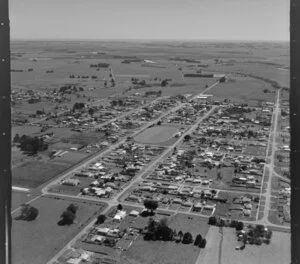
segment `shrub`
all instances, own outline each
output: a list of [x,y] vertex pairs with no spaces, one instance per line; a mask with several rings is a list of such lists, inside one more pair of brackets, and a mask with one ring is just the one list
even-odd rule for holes
[[189,244],[193,242],[193,239],[191,233],[187,232],[183,235],[182,243],[185,244]]
[[74,204],[70,204],[67,208],[67,211],[71,211],[73,214],[77,214],[76,213],[78,209],[78,205]]
[[205,248],[206,244],[206,239],[202,239],[202,240],[199,245],[200,248]]
[[195,241],[194,242],[195,247],[196,246],[200,245],[201,241],[202,243],[202,238],[201,234],[198,234],[196,237]]
[[100,215],[99,215],[97,219],[96,224],[101,224],[105,222],[106,218],[106,216],[102,214]]
[[20,220],[31,221],[35,220],[37,217],[39,212],[37,208],[34,207],[29,205],[30,204],[23,204],[21,207],[21,212],[20,216],[16,217],[16,220]]
[[241,221],[237,222],[236,226],[236,230],[239,231],[243,229],[244,227],[244,226],[243,222],[239,222]]
[[216,225],[217,221],[216,217],[212,216],[210,217],[209,218],[208,224],[211,225]]

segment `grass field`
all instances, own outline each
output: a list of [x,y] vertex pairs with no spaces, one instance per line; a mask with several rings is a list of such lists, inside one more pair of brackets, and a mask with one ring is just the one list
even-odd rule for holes
[[17,208],[23,203],[25,203],[30,200],[33,199],[34,199],[35,195],[24,192],[13,191],[12,194],[12,198],[11,207],[12,211]]
[[178,131],[179,130],[175,127],[167,126],[158,126],[154,127],[147,129],[135,137],[135,141],[142,143],[147,143],[151,144],[156,143],[161,143],[166,141],[173,137]]
[[290,239],[291,235],[288,233],[277,232],[273,232],[273,233],[270,245],[262,244],[261,246],[253,245],[246,245],[246,247],[243,251],[235,250],[235,246],[239,245],[239,241],[238,243],[235,236],[235,231],[232,229],[224,229],[224,234],[222,246],[222,263],[225,264],[241,264],[239,263],[250,264],[254,263],[261,264],[274,264],[290,263],[290,248],[291,244]]
[[268,101],[274,101],[275,93],[263,93],[264,89],[268,89],[272,91],[273,90],[270,85],[267,84],[262,81],[253,79],[251,80],[245,79],[247,80],[239,80],[235,82],[231,82],[223,83],[211,89],[208,93],[217,97],[218,98],[223,99],[227,98],[233,101],[241,102],[251,104],[257,104],[257,102]]
[[235,246],[241,246],[240,242],[238,242],[235,234],[235,230],[231,228],[223,228],[223,239],[218,227],[210,227],[207,236],[207,244],[205,250],[201,251],[197,263],[211,263],[234,264],[241,264],[239,263],[250,264],[254,263],[263,264],[269,264],[274,263],[278,264],[285,263],[290,263],[290,233],[274,232],[274,230],[270,245],[263,244],[260,246],[247,244],[245,250],[235,250]]
[[[57,252],[75,235],[97,214],[99,214],[102,208],[101,206],[91,203],[87,203],[76,202],[79,206],[76,219],[74,224],[70,226],[58,226],[57,223],[59,221],[61,213],[65,210],[70,203],[74,203],[74,201],[42,197],[38,199],[31,204],[39,210],[39,215],[37,219],[31,222],[13,220],[12,227],[12,263],[21,264],[38,264],[45,263]],[[18,214],[16,213],[13,217],[14,217]]]
[[[199,247],[197,247],[192,244],[184,245],[186,244],[172,242],[154,241],[144,241],[140,235],[127,252],[124,252],[124,259],[131,263],[135,263],[135,260],[137,263],[150,264],[172,264],[195,263],[200,251]],[[177,214],[172,216],[170,220],[169,225],[172,229],[176,229],[177,231],[182,230],[183,233],[189,232],[193,235],[193,239],[199,233],[204,237],[205,237],[209,228],[207,224],[207,219],[196,216],[190,216],[183,214]]]

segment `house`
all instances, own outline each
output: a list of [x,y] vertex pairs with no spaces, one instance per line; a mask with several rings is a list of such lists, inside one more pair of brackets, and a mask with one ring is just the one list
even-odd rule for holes
[[245,205],[244,203],[244,208],[250,210],[252,209],[252,204],[250,203],[246,203]]
[[200,202],[198,202],[194,204],[193,209],[195,211],[201,211],[201,210],[203,206]]
[[244,208],[243,213],[245,216],[250,216],[251,214],[251,210],[245,209]]
[[182,204],[182,200],[180,198],[176,198],[173,200],[173,204]]
[[190,207],[194,205],[193,204],[191,201],[187,201],[183,203],[182,202],[182,206],[186,207]]
[[102,228],[98,227],[96,228],[97,234],[104,236],[108,236],[107,235],[110,229],[108,228]]
[[140,197],[134,195],[130,195],[125,199],[128,201],[140,203],[142,201]]
[[137,217],[139,214],[139,212],[135,210],[132,210],[129,214],[129,216],[132,216]]
[[77,179],[67,179],[62,182],[63,185],[76,186],[80,184],[80,181]]
[[126,211],[122,210],[118,210],[115,216],[114,215],[113,221],[118,222],[119,222],[124,219],[126,215]]

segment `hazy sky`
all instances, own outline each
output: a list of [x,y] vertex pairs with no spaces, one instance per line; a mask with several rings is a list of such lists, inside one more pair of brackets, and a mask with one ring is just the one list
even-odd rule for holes
[[11,38],[38,39],[140,39],[177,39],[220,40],[289,40],[289,0],[9,0],[10,4]]

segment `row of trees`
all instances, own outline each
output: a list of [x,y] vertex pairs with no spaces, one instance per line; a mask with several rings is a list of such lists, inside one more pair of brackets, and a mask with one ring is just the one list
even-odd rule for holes
[[199,246],[201,248],[205,248],[206,244],[206,239],[202,238],[201,234],[198,234],[195,239],[195,242],[193,239],[193,235],[189,232],[184,233],[180,230],[177,234],[177,231],[175,229],[173,230],[168,226],[168,222],[167,218],[164,218],[159,221],[155,221],[154,219],[150,218],[144,235],[144,240],[153,240],[174,241],[174,239],[177,243],[190,244],[194,242],[195,246]]
[[238,231],[242,230],[244,227],[244,223],[240,221],[232,220],[229,222],[225,222],[225,220],[221,218],[216,218],[215,216],[211,216],[210,218],[209,216],[208,224],[211,225],[222,227],[226,226],[234,228]]

